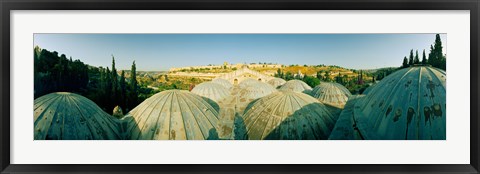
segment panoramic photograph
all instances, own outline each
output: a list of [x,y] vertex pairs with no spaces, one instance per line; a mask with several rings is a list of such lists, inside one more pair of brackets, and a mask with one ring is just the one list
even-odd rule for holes
[[34,79],[34,99],[33,114],[34,140],[269,140],[446,140],[446,82],[447,34],[437,33],[405,34],[192,34],[119,34],[38,33],[33,35]]

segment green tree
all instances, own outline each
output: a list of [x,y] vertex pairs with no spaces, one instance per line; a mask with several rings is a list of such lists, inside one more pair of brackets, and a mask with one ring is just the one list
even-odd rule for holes
[[128,100],[127,100],[129,103],[128,109],[132,109],[133,108],[137,105],[138,99],[138,83],[136,77],[136,65],[134,60],[133,63],[131,67],[130,84],[130,94]]
[[126,109],[126,104],[127,106],[126,102],[127,90],[127,86],[125,77],[125,73],[123,69],[121,72],[121,74],[119,83],[120,87],[120,103],[121,103],[120,105],[122,109]]
[[420,62],[418,54],[418,50],[416,50],[415,59],[414,60],[414,64],[419,64]]
[[402,67],[403,68],[405,68],[409,66],[408,60],[406,56],[405,56],[403,60]]
[[410,52],[409,61],[409,65],[413,65],[414,63],[413,48]]
[[425,49],[423,50],[422,59],[422,64],[425,65],[427,64],[427,61],[425,53]]
[[[117,71],[115,67],[115,59],[113,55],[112,56],[112,69],[111,73],[112,83],[112,95],[111,97],[112,101],[117,102],[119,100],[118,77]],[[113,103],[114,107],[119,103]]]
[[326,82],[330,82],[331,81],[330,76],[330,71],[326,71],[324,77],[323,81],[324,80]]
[[310,76],[305,75],[302,80],[303,81],[307,84],[312,87],[314,87],[320,84],[320,80],[317,78]]
[[322,75],[321,71],[317,71],[316,76],[316,78],[320,80],[321,78],[322,80]]

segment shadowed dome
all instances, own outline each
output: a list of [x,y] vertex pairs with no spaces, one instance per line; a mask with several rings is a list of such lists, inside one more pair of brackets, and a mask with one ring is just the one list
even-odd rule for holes
[[289,91],[278,91],[253,102],[247,107],[243,116],[246,132],[248,139],[300,139],[327,139],[336,122],[331,114],[324,105],[314,98],[306,94]]
[[270,80],[267,82],[267,83],[271,85],[275,88],[279,87],[280,86],[285,84],[287,82],[283,79],[279,78],[274,78]]
[[213,79],[211,82],[219,84],[228,89],[230,89],[233,85],[227,80],[219,78],[215,78],[217,79]]
[[66,92],[58,92],[45,95],[34,100],[34,139],[37,140],[114,140],[121,139],[121,134],[119,130],[119,124],[117,120],[102,110],[92,101],[80,95]]
[[306,92],[308,93],[312,88],[307,84],[304,82],[300,80],[292,80],[288,81],[278,89],[287,90],[288,90],[296,92]]
[[204,82],[194,87],[191,91],[193,93],[201,96],[206,97],[216,102],[218,102],[224,99],[230,95],[230,91],[228,89],[221,85],[216,83],[210,82]]
[[383,79],[382,81],[375,85],[367,95],[355,104],[354,113],[354,118],[357,123],[361,135],[366,139],[435,139],[446,140],[446,75],[445,71],[430,67],[425,67],[412,67],[399,70]]
[[368,95],[366,94],[370,93],[370,91],[374,88],[377,83],[373,83],[373,84],[365,89],[362,94],[364,95]]
[[340,84],[331,82],[322,82],[314,88],[313,89],[310,93],[313,97],[326,104],[341,108],[343,108],[351,94],[345,87]]
[[126,130],[129,134],[127,138],[135,140],[137,139],[156,140],[191,140],[214,139],[218,139],[217,131],[218,117],[218,113],[210,104],[205,101],[202,97],[185,90],[168,90],[156,94],[144,101],[127,114],[124,118],[126,125]]
[[360,140],[362,139],[356,127],[353,115],[354,105],[362,99],[365,95],[354,95],[350,96],[348,101],[345,106],[335,124],[335,126],[331,133],[329,137],[330,140]]

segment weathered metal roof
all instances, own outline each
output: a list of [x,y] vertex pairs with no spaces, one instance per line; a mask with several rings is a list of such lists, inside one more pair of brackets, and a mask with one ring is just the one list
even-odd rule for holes
[[233,86],[228,80],[219,78],[216,78],[211,81],[211,82],[219,84],[228,89],[229,89]]
[[341,108],[343,108],[351,94],[345,87],[340,84],[332,82],[322,82],[314,88],[310,94],[311,95],[315,98],[316,98],[320,101],[326,104],[334,106]]
[[429,139],[446,140],[446,72],[432,67],[411,67],[399,70],[383,79],[382,81],[375,85],[367,95],[355,104],[354,113],[354,117],[361,135],[366,139],[403,139]]
[[248,105],[243,116],[248,139],[273,139],[277,140],[286,139],[327,139],[334,126],[335,121],[330,113],[323,104],[314,98],[306,94],[289,91],[278,91],[255,101]]
[[246,79],[240,82],[239,85],[241,88],[245,88],[251,85],[259,84],[260,83],[264,83],[257,80],[251,78],[247,78],[249,79]]
[[275,88],[279,87],[280,86],[285,84],[287,82],[283,79],[279,78],[275,78],[270,80],[267,82],[267,83],[271,85]]
[[355,103],[359,101],[361,98],[365,96],[366,95],[352,95],[349,99],[340,115],[335,124],[335,126],[331,133],[329,137],[329,140],[360,140],[362,139],[359,133],[355,123],[354,120],[353,112]]
[[[268,84],[261,82],[255,81],[257,82],[251,81],[249,82],[244,84],[240,89],[236,95],[240,95],[239,96],[240,101],[241,99],[252,100],[260,98],[270,94],[276,91],[278,91],[277,90]],[[232,93],[234,92],[233,90]]]
[[218,102],[223,99],[224,99],[230,95],[230,91],[228,89],[221,85],[216,83],[210,82],[204,82],[194,87],[191,91],[193,93],[201,96],[206,97],[216,102]]
[[119,121],[103,111],[92,101],[80,95],[66,92],[57,92],[45,95],[34,100],[34,139],[38,140],[114,140],[121,139],[121,133],[119,129]]
[[214,139],[218,139],[217,127],[218,125],[218,112],[200,96],[185,90],[167,90],[156,94],[147,99],[127,114],[123,119],[126,123],[127,139],[166,140],[191,140]]
[[288,90],[296,92],[305,92],[309,93],[308,92],[313,89],[304,82],[300,80],[289,80],[283,85],[278,89],[287,90]]
[[376,84],[375,82],[374,84],[373,84],[365,89],[362,94],[365,95],[367,95],[369,92],[370,94],[370,92]]

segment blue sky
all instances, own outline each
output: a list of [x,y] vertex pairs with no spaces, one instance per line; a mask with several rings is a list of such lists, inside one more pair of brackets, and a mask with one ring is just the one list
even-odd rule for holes
[[[137,70],[144,71],[167,70],[172,67],[214,64],[223,64],[223,62],[236,63],[267,62],[286,64],[302,64],[316,65],[320,64],[333,65],[357,69],[369,69],[385,67],[400,66],[404,56],[408,56],[411,49],[418,50],[420,59],[424,48],[428,57],[429,48],[435,39],[435,34],[34,34],[34,44],[51,51],[55,51],[94,66],[111,66],[111,55],[115,56],[117,70],[129,69],[135,59],[137,66]],[[442,44],[446,55],[447,34],[441,34]]]

